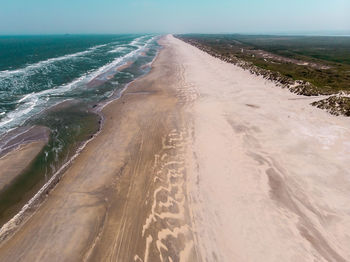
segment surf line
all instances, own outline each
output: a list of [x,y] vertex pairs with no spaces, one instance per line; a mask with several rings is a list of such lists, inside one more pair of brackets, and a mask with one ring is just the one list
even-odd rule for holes
[[[99,123],[99,128],[97,132],[79,146],[75,154],[59,168],[49,180],[41,188],[22,208],[17,214],[1,227],[0,232],[0,246],[4,244],[9,237],[16,233],[20,226],[24,224],[30,217],[34,215],[36,211],[44,202],[46,198],[64,176],[65,171],[66,171],[81,153],[86,146],[101,133],[105,122],[105,118],[102,112],[103,108],[112,102],[118,100],[131,84],[140,78],[144,76],[143,74],[129,83],[114,97],[109,100],[101,102],[101,103],[91,111],[98,114],[100,118]],[[156,54],[154,58],[151,63],[151,66],[155,60],[159,56],[160,49],[158,49]],[[147,44],[137,50],[138,51],[147,45]]]

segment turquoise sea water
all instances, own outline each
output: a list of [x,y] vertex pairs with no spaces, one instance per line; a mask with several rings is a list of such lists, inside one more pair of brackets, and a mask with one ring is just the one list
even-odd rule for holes
[[154,36],[150,35],[88,36],[68,36],[30,36],[0,37],[0,134],[22,123],[33,115],[55,104],[68,99],[82,99],[97,100],[106,98],[118,87],[129,80],[135,78],[138,74],[134,75],[127,72],[117,74],[110,80],[111,86],[107,88],[94,90],[86,85],[93,79],[100,76],[119,65],[123,64],[128,61],[138,60],[142,51],[149,47],[148,58],[142,57],[146,63],[153,58],[155,45]]
[[[99,129],[101,120],[95,109],[96,105],[118,96],[125,86],[136,78],[150,71],[150,64],[158,52],[157,35],[66,35],[62,36],[0,36],[0,138],[9,131],[21,126],[39,125],[48,127],[51,131],[49,143],[34,161],[30,167],[9,186],[0,192],[0,225],[4,223],[20,210],[60,168],[75,154],[77,149]],[[131,61],[130,66],[122,70],[115,70]]]

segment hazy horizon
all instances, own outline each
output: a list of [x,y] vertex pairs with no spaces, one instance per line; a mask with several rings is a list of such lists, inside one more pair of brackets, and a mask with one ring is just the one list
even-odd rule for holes
[[261,1],[257,0],[246,1],[238,0],[224,0],[219,2],[208,0],[194,0],[190,1],[180,0],[175,3],[169,1],[151,0],[138,0],[125,2],[108,0],[99,1],[95,0],[77,0],[73,2],[68,0],[54,1],[35,0],[30,2],[23,0],[12,0],[1,4],[0,15],[0,35],[45,34],[110,34],[133,33],[228,33],[255,34],[269,34],[350,35],[350,1],[342,0],[311,0],[307,2],[299,0],[292,2],[272,0]]
[[0,32],[0,37],[33,36],[64,36],[69,35],[73,36],[96,35],[141,35],[147,34],[152,35],[165,35],[169,34],[176,35],[192,35],[190,34],[197,35],[195,34],[202,35],[226,35],[224,34],[231,35],[248,35],[257,36],[261,35],[272,36],[305,36],[336,37],[350,37],[350,31],[340,32],[335,31],[333,32],[255,32],[219,32],[215,33],[199,32],[174,33],[170,32],[155,32],[151,33],[147,32],[122,33],[93,33],[95,32],[87,33],[7,33],[1,34]]

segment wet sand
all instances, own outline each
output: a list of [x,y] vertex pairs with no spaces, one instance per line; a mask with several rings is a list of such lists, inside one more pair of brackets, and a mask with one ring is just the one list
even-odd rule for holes
[[10,184],[20,175],[25,171],[47,143],[49,138],[49,129],[41,126],[35,126],[31,127],[23,127],[15,129],[0,138],[0,191]]
[[155,61],[149,74],[130,85],[120,99],[109,104],[103,110],[105,123],[100,134],[88,144],[38,210],[19,230],[0,247],[0,261],[216,261],[350,261],[349,166],[350,138],[350,124],[347,118],[333,116],[308,104],[313,98],[296,100],[298,96],[231,64],[225,63],[168,35],[161,43],[164,47]]
[[111,69],[107,72],[103,74],[96,77],[90,81],[87,85],[90,88],[94,88],[99,86],[111,79],[119,72],[130,67],[133,63],[134,62],[130,61],[126,63],[113,69]]
[[176,88],[178,76],[177,64],[171,62],[174,58],[174,50],[170,47],[162,50],[148,75],[130,85],[121,98],[107,105],[103,110],[105,117],[105,123],[100,134],[90,142],[64,175],[60,182],[33,216],[10,238],[0,246],[0,261],[158,261],[161,257],[166,262],[170,256],[175,261],[186,258],[191,261],[196,260],[194,252],[191,248],[193,241],[187,206],[186,195],[184,162],[186,133],[182,129],[184,122],[182,107],[176,96]]
[[28,167],[33,160],[41,151],[46,144],[46,141],[37,141],[20,146],[19,148],[10,152],[4,156],[0,158],[0,191],[9,184]]
[[0,137],[0,158],[13,150],[17,149],[22,145],[28,144],[33,142],[40,141],[48,142],[50,132],[49,128],[42,126],[24,126],[22,127],[16,128],[5,134]]

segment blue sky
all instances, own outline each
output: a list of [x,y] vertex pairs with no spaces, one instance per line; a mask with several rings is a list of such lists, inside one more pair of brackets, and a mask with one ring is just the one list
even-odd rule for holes
[[139,32],[162,33],[188,33],[192,32],[205,33],[305,33],[312,32],[316,33],[345,32],[350,34],[350,0],[200,0],[111,0],[0,0],[0,34],[45,34],[68,33],[135,33]]

